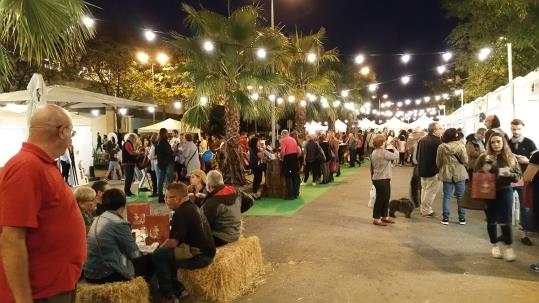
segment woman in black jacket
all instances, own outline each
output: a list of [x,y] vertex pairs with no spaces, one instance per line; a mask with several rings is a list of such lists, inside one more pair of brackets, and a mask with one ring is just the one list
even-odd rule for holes
[[157,159],[157,172],[158,180],[157,184],[159,200],[160,204],[165,202],[163,192],[165,177],[168,184],[172,183],[172,179],[174,175],[174,167],[173,154],[171,146],[168,141],[168,131],[164,128],[160,128],[158,140],[155,148],[155,152]]

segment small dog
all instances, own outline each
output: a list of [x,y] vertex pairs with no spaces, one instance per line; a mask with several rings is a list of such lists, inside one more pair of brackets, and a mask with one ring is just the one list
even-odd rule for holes
[[398,200],[391,200],[389,203],[389,215],[392,217],[396,217],[394,212],[400,211],[398,212],[404,213],[406,218],[410,218],[415,206],[412,201],[406,198],[402,198]]

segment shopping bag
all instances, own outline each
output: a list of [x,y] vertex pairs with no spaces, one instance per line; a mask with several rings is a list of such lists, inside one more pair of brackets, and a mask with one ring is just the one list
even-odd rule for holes
[[150,215],[150,205],[147,203],[133,203],[127,205],[127,217],[128,221],[131,225],[132,229],[138,229],[145,226],[146,217]]
[[146,215],[145,225],[148,235],[145,241],[147,246],[157,242],[161,245],[165,240],[169,238],[170,228],[169,215]]
[[496,176],[491,173],[473,173],[472,182],[471,197],[475,199],[489,199],[491,200],[496,198],[496,186],[495,184],[496,180]]
[[376,197],[376,189],[374,185],[371,186],[370,194],[369,198],[368,205],[369,208],[373,208],[375,203]]
[[330,163],[330,169],[331,173],[337,173],[339,168],[339,164],[336,160],[332,160]]
[[460,207],[467,209],[474,210],[485,210],[487,205],[486,206],[486,201],[483,199],[476,199],[472,198],[471,192],[471,188],[470,183],[466,184],[466,185],[462,200],[461,199]]

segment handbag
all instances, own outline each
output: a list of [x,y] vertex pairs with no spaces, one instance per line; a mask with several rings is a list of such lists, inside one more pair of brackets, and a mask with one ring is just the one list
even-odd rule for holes
[[375,203],[376,197],[376,189],[374,185],[372,185],[371,188],[369,196],[368,206],[369,208],[373,208]]
[[462,200],[461,199],[460,207],[467,209],[474,210],[485,210],[487,207],[486,201],[483,199],[478,199],[472,198],[471,192],[471,188],[470,183],[467,183],[465,189]]
[[97,228],[98,222],[101,217],[102,216],[98,216],[95,223],[94,227],[94,237],[96,245],[97,246],[99,255],[104,265],[103,274],[107,277],[111,275],[116,272],[105,259],[102,252],[101,247],[100,247],[97,235]]
[[330,171],[331,173],[335,173],[338,172],[339,168],[339,163],[335,160],[333,160],[330,164]]
[[491,173],[481,173],[475,172],[477,173],[473,173],[472,180],[471,197],[475,199],[483,199],[492,200],[496,198],[496,176]]

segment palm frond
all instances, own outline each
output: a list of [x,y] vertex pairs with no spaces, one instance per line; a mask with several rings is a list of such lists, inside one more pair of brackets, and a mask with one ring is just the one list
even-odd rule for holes
[[[13,73],[14,63],[12,59],[11,55],[7,50],[1,43],[0,45],[0,82],[4,83],[8,83],[9,79]],[[1,85],[0,88],[2,87]]]
[[209,106],[196,105],[189,108],[184,114],[181,121],[193,127],[196,127],[201,129],[205,127],[208,123],[209,119],[209,112],[211,107]]
[[1,0],[0,5],[0,41],[12,45],[20,57],[29,62],[40,64],[45,59],[52,61],[58,61],[73,57],[84,50],[85,41],[94,36],[94,27],[87,28],[82,22],[82,17],[90,14],[86,4],[83,0],[60,0],[38,1],[16,0]]

